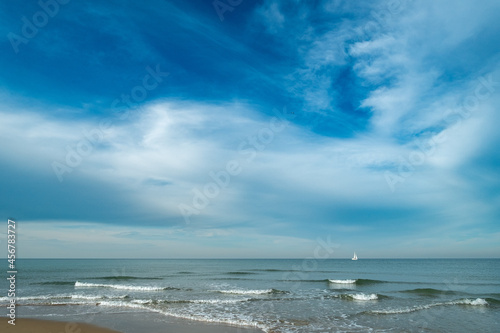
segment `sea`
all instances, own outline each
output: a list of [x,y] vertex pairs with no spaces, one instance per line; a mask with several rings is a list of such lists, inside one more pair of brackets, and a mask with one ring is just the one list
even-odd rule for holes
[[[361,259],[356,261],[337,259],[110,259],[17,259],[16,291],[18,316],[62,320],[69,315],[78,315],[83,320],[101,314],[126,313],[132,315],[163,317],[167,323],[169,319],[187,319],[199,322],[225,324],[243,328],[247,327],[258,328],[268,333],[357,332],[500,332],[500,259]],[[7,280],[2,278],[0,302],[7,317]]]

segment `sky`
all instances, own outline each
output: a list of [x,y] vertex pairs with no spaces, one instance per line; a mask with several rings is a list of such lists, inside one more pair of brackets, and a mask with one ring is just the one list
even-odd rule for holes
[[195,0],[93,1],[46,0],[0,2],[0,127],[0,217],[5,221],[0,246],[6,246],[6,224],[9,217],[17,222],[17,257],[71,258],[350,258],[355,250],[360,258],[410,258],[499,257],[500,251],[500,113],[500,26],[498,1],[417,1],[407,0],[373,1]]

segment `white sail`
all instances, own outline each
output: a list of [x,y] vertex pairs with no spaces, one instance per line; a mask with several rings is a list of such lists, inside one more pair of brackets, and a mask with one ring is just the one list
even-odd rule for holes
[[352,259],[353,260],[358,260],[358,258],[355,252],[354,251],[354,255]]

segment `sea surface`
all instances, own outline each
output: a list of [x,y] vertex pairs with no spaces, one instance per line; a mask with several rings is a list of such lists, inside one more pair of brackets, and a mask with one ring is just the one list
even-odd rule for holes
[[[257,327],[267,332],[426,332],[500,332],[500,259],[361,259],[357,261],[337,259],[314,260],[288,259],[265,260],[261,259],[227,260],[211,259],[144,260],[100,259],[17,259],[17,292],[18,316],[22,315],[64,320],[66,315],[77,314],[84,318],[107,313],[125,313],[182,318],[204,322],[225,323],[242,327]],[[0,304],[4,307],[8,303],[6,278],[1,281]]]

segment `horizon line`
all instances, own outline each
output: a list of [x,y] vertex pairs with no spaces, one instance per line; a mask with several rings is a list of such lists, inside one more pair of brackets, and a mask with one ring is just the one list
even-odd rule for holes
[[[32,259],[41,260],[47,259],[50,260],[72,260],[70,259],[79,260],[353,260],[350,258],[288,258],[256,258],[222,258],[218,257],[208,258],[198,258],[194,257],[184,258],[154,258],[146,257],[142,258],[112,257],[107,258],[85,257],[77,257],[73,258],[69,257],[64,258],[52,257],[30,257],[28,258],[16,258],[17,261],[24,259],[34,260]],[[409,257],[395,258],[381,258],[370,257],[358,259],[358,261],[367,260],[454,260],[456,259],[461,260],[466,259],[470,260],[475,259],[500,259],[500,257],[417,257],[413,258]]]

